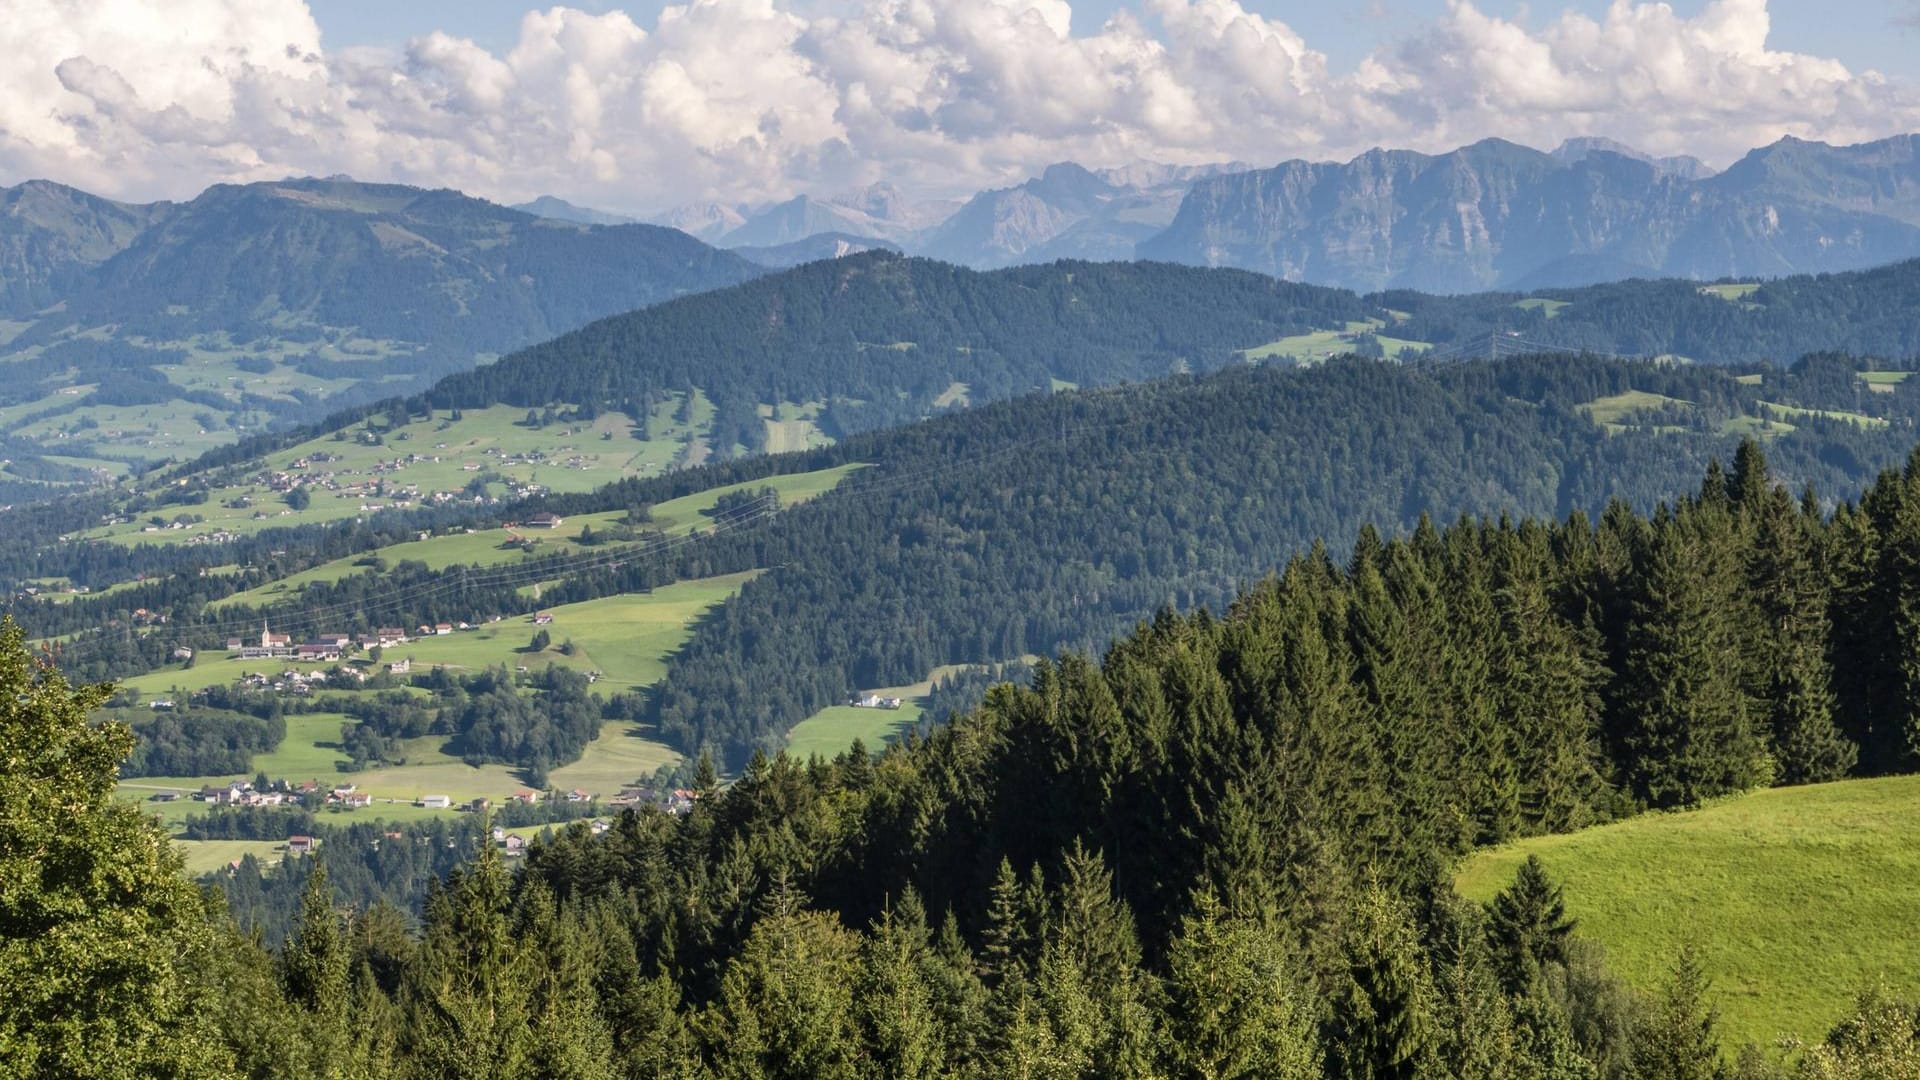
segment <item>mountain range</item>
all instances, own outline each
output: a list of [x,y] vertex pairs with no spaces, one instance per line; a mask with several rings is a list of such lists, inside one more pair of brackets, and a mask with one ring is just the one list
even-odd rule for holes
[[677,231],[649,224],[581,225],[517,211],[459,193],[331,178],[214,186],[189,202],[129,205],[39,180],[0,191],[0,402],[7,414],[1,436],[40,445],[73,442],[74,427],[114,435],[88,440],[109,458],[75,463],[80,468],[112,470],[156,458],[186,456],[277,422],[308,421],[343,405],[386,397],[614,313],[753,278],[764,268]]
[[1920,168],[1912,135],[1849,147],[1788,138],[1753,151],[1721,173],[1690,156],[1655,157],[1605,138],[1575,137],[1548,153],[1494,138],[1438,155],[1376,148],[1343,163],[1293,160],[1260,170],[1240,163],[1184,167],[1145,164],[1097,172],[1067,161],[1015,187],[982,192],[959,204],[916,203],[884,184],[835,199],[798,198],[769,207],[691,206],[661,219],[717,245],[751,254],[832,233],[980,269],[1067,258],[1098,260],[1145,259],[1248,269],[1293,280],[1369,291],[1400,288],[1449,293],[1578,285],[1634,277],[1729,278],[1850,270],[1920,255]]
[[1920,253],[1920,165],[1913,135],[1840,148],[1789,138],[1752,152],[1722,173],[1707,175],[1687,159],[1660,162],[1596,144],[1552,155],[1496,139],[1437,155],[1375,149],[1344,164],[1289,162],[1273,168],[1204,179],[1193,184],[1169,228],[1137,247],[1139,257],[1203,265],[1229,266],[1359,289],[1409,288],[1440,292],[1573,285],[1638,276],[1709,279],[1857,269]]

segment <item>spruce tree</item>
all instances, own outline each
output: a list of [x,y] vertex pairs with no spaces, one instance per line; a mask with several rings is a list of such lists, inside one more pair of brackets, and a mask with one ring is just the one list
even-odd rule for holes
[[1566,915],[1561,887],[1551,881],[1537,855],[1530,855],[1517,871],[1514,883],[1496,895],[1488,905],[1487,935],[1496,970],[1508,994],[1523,994],[1548,964],[1565,964],[1568,939],[1577,923]]
[[1412,921],[1400,902],[1376,885],[1368,888],[1360,900],[1343,943],[1344,971],[1336,975],[1330,996],[1326,1051],[1328,1073],[1344,1080],[1415,1080],[1428,1076],[1436,1061],[1435,993]]
[[1163,1063],[1169,1076],[1181,1080],[1312,1080],[1320,1075],[1321,1058],[1315,1029],[1313,996],[1301,978],[1279,933],[1259,920],[1228,913],[1210,891],[1200,893],[1168,951]]
[[1763,780],[1764,753],[1741,682],[1742,668],[1728,616],[1737,587],[1732,520],[1721,505],[1686,505],[1657,519],[1640,563],[1641,580],[1628,629],[1619,716],[1625,769],[1639,798],[1656,807],[1690,806],[1706,798],[1746,789]]
[[856,999],[867,1062],[863,1074],[882,1080],[928,1080],[939,1075],[945,1056],[933,992],[927,981],[931,941],[923,907],[916,893],[908,890],[897,907],[889,908],[862,941],[859,983]]
[[1709,982],[1691,944],[1682,947],[1666,984],[1637,1035],[1633,1056],[1635,1080],[1724,1080],[1726,1069],[1719,1052],[1718,1015],[1708,998]]

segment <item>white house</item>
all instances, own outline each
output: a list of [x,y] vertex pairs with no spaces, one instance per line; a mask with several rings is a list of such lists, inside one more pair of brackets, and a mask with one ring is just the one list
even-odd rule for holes
[[437,794],[422,796],[419,801],[419,805],[425,808],[444,809],[451,807],[451,800],[449,796]]

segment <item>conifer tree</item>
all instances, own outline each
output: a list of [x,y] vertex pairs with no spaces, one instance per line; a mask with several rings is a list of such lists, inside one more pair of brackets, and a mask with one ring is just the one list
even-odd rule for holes
[[1520,776],[1519,811],[1521,827],[1530,832],[1557,831],[1581,827],[1596,820],[1608,785],[1601,771],[1599,666],[1575,627],[1555,612],[1547,578],[1550,557],[1545,531],[1530,523],[1501,534],[1496,542],[1496,604],[1501,629],[1492,650],[1493,708],[1512,731],[1514,764]]
[[799,893],[782,883],[722,978],[720,997],[702,1017],[700,1027],[714,1073],[724,1080],[848,1080],[856,1076],[860,1045],[853,994],[859,969],[859,938],[841,926],[833,915],[804,910]]
[[1436,1061],[1435,992],[1410,918],[1401,903],[1376,884],[1363,893],[1343,943],[1344,971],[1336,975],[1330,996],[1326,1047],[1328,1073],[1343,1080],[1414,1080],[1428,1076]]
[[1637,1036],[1633,1057],[1635,1080],[1722,1080],[1727,1075],[1718,1047],[1717,1012],[1708,999],[1709,982],[1691,944],[1680,949],[1669,979]]
[[868,1052],[862,1075],[883,1080],[919,1080],[938,1076],[945,1056],[932,989],[926,979],[931,943],[924,910],[916,892],[907,891],[898,905],[888,910],[862,941],[859,989],[856,996],[864,1045]]
[[509,923],[509,877],[496,847],[482,844],[476,862],[455,874],[428,902],[424,938],[410,970],[406,994],[410,1012],[406,1050],[417,1075],[448,1080],[498,1080],[527,1074],[531,1054],[528,956],[523,953]]
[[1627,633],[1622,709],[1624,763],[1637,795],[1654,807],[1689,806],[1709,797],[1746,789],[1761,781],[1764,754],[1741,682],[1741,664],[1728,619],[1736,587],[1731,517],[1715,502],[1683,507],[1657,519],[1640,565],[1641,581]]
[[1508,994],[1523,994],[1548,964],[1565,964],[1568,939],[1577,923],[1566,915],[1561,887],[1551,881],[1537,855],[1530,855],[1517,871],[1514,883],[1496,895],[1488,905],[1487,937],[1497,973]]
[[1165,1070],[1177,1080],[1311,1080],[1319,1076],[1321,1059],[1315,1030],[1312,994],[1302,983],[1279,934],[1256,919],[1230,914],[1209,891],[1196,896],[1193,914],[1185,917],[1167,955],[1167,1002],[1163,1045]]

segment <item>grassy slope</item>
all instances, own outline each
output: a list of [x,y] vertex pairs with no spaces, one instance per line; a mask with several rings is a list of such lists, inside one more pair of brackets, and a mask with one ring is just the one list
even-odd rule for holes
[[903,735],[922,719],[927,697],[936,681],[973,666],[961,664],[940,665],[922,682],[894,687],[868,689],[865,693],[902,698],[902,707],[896,711],[844,705],[830,706],[807,718],[789,732],[787,751],[803,759],[813,755],[831,759],[847,749],[855,738],[861,739],[869,750],[877,752],[885,742]]
[[[534,657],[515,651],[531,637],[531,628],[519,620],[388,650],[385,655],[469,667],[493,663],[561,663],[605,673],[601,688],[615,691],[652,684],[663,674],[665,657],[681,644],[700,615],[729,596],[754,575],[749,573],[675,584],[648,594],[613,597],[555,608],[551,635],[556,643],[570,639],[579,647],[575,657],[563,657],[555,648]],[[414,820],[451,813],[412,806],[422,794],[444,794],[461,801],[484,795],[497,801],[526,785],[516,769],[501,765],[470,766],[446,753],[445,738],[429,736],[407,743],[407,764],[355,772],[342,772],[338,742],[345,716],[336,712],[289,716],[286,737],[275,751],[255,757],[252,771],[297,781],[315,778],[325,784],[352,782],[376,798],[372,808],[354,812],[350,819]],[[609,722],[577,763],[553,770],[549,782],[557,789],[581,788],[604,797],[676,760],[676,753],[639,726]],[[120,795],[129,800],[143,800],[158,790],[193,789],[234,776],[144,777],[121,782]],[[159,672],[132,683],[169,677],[173,683],[205,685],[262,664],[220,660],[181,671]],[[224,842],[179,841],[196,873],[221,866],[241,853]],[[143,808],[171,826],[206,808],[183,799],[172,803],[142,802]]]
[[[483,529],[391,545],[370,553],[341,558],[219,601],[214,606],[269,604],[284,601],[311,582],[333,582],[370,569],[357,563],[374,554],[391,565],[414,560],[437,570],[459,565],[504,566],[557,554],[612,551],[626,545],[608,543],[587,550],[575,542],[583,525],[602,531],[625,520],[623,510],[568,518],[560,530],[520,529],[516,534],[539,542],[533,553],[507,547],[507,529]],[[746,488],[771,487],[780,492],[783,507],[797,505],[830,490],[860,465],[850,465],[812,472],[783,475],[746,483],[721,486],[654,506],[651,523],[644,528],[676,536],[691,532],[710,521],[701,512],[712,508],[723,495]]]
[[1920,837],[1912,827],[1920,812],[1920,775],[1761,791],[1688,813],[1656,814],[1569,835],[1536,838],[1477,854],[1461,866],[1455,883],[1466,896],[1483,901],[1508,883],[1527,854],[1537,854],[1565,888],[1569,911],[1580,921],[1579,932],[1606,945],[1614,969],[1637,988],[1657,989],[1680,943],[1691,940],[1699,947],[1712,978],[1729,1048],[1750,1040],[1768,1045],[1785,1032],[1817,1039],[1838,1019],[1867,975],[1883,971],[1908,984],[1920,969],[1920,889]]
[[[521,426],[527,411],[504,406],[464,411],[459,422],[442,413],[395,428],[376,446],[358,437],[362,427],[348,428],[344,439],[321,437],[266,456],[258,471],[310,476],[331,472],[342,485],[368,482],[382,463],[402,462],[380,476],[391,485],[415,485],[423,498],[437,491],[458,492],[481,474],[494,474],[518,483],[536,483],[558,492],[587,491],[631,475],[656,475],[705,457],[704,435],[711,422],[713,408],[697,391],[688,422],[675,422],[676,403],[663,403],[649,420],[650,440],[635,439],[635,425],[622,413],[604,413],[589,424],[554,424],[538,428]],[[166,516],[186,511],[206,519],[186,529],[143,533],[144,520],[93,529],[83,535],[130,543],[181,543],[194,536],[224,530],[247,534],[269,527],[308,524],[353,518],[367,507],[394,506],[396,499],[313,489],[310,507],[295,512],[267,486],[245,482],[213,490],[204,505],[169,510]],[[292,462],[321,453],[340,458],[294,470]],[[506,494],[504,483],[493,483],[488,490],[495,496]],[[243,509],[224,504],[244,497],[252,502]]]

